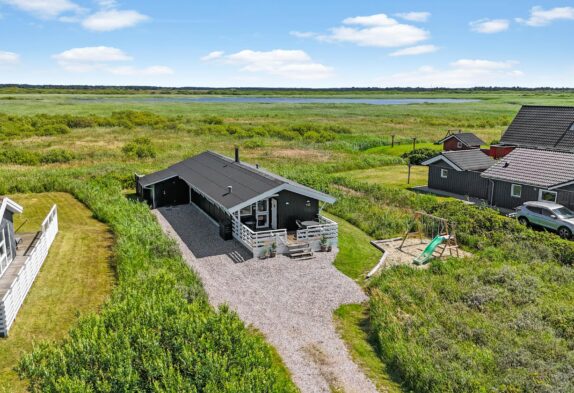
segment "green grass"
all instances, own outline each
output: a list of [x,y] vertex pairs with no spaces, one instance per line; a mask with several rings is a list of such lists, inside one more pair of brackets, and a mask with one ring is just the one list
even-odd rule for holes
[[[369,149],[365,151],[365,153],[372,154],[381,154],[395,156],[400,156],[413,150],[413,146],[412,142],[404,142],[404,140],[402,144],[397,144],[393,147],[389,146],[380,146]],[[431,143],[425,142],[427,143],[416,143],[416,149],[420,149],[425,148],[432,149],[437,151],[438,154],[442,149],[442,145],[438,145]]]
[[365,182],[371,184],[381,184],[403,188],[408,188],[427,185],[428,181],[428,167],[424,166],[411,166],[410,181],[408,183],[408,165],[393,165],[389,166],[377,167],[364,170],[358,170],[345,172],[341,172],[341,175],[347,176],[355,180]]
[[370,243],[371,238],[359,229],[346,221],[340,218],[324,212],[325,215],[338,223],[339,231],[339,251],[335,260],[334,264],[336,268],[351,278],[360,283],[364,281],[366,273],[376,265],[381,257],[381,253],[374,247]]
[[40,194],[18,194],[9,196],[24,208],[23,214],[15,215],[15,228],[20,227],[20,232],[30,232],[39,230],[41,222],[54,204],[58,205],[59,226],[60,230],[40,271],[12,327],[8,338],[0,340],[0,392],[24,392],[27,384],[20,380],[13,369],[19,362],[21,355],[31,350],[35,344],[42,340],[59,340],[65,337],[68,331],[81,315],[97,311],[101,304],[108,298],[114,283],[114,275],[111,263],[113,238],[107,226],[94,219],[88,209],[69,194],[61,193],[44,193]]
[[363,370],[380,392],[389,393],[399,393],[404,391],[400,384],[396,380],[391,371],[383,362],[374,347],[376,344],[370,324],[368,308],[364,305],[355,304],[351,305],[344,305],[336,310],[334,316],[337,329],[342,338],[346,343],[352,358]]

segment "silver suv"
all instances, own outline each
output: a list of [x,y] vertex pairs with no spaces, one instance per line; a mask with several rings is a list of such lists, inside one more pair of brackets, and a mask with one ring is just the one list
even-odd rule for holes
[[525,225],[531,225],[540,226],[557,232],[559,236],[565,239],[570,239],[574,231],[574,212],[563,206],[552,202],[538,201],[526,202],[521,206],[516,209],[516,216],[519,222]]

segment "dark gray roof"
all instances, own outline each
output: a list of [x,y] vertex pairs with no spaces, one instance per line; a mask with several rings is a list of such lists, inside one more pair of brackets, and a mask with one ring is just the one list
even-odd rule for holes
[[460,133],[455,133],[448,135],[436,143],[442,143],[446,140],[451,138],[455,138],[464,144],[469,147],[478,147],[487,144],[483,141],[473,133],[466,132],[464,133]]
[[[175,164],[164,170],[147,175],[139,179],[139,183],[143,186],[148,186],[169,178],[177,176],[183,180],[198,191],[204,194],[225,208],[230,209],[280,187],[288,185],[293,186],[295,192],[311,195],[316,199],[329,202],[334,202],[334,198],[276,175],[242,162],[236,162],[232,159],[211,151],[207,151]],[[232,193],[228,192],[228,186],[232,186]]]
[[488,168],[494,164],[494,160],[479,149],[471,149],[469,150],[446,151],[437,156],[422,163],[422,165],[428,165],[440,161],[444,161],[458,169],[464,171],[481,171]]
[[565,152],[517,148],[500,160],[494,165],[482,174],[483,177],[498,180],[541,187],[550,187],[569,182],[574,180],[574,154]]
[[574,132],[569,130],[574,123],[574,107],[542,106],[523,106],[502,137],[500,143],[504,145],[514,145],[519,147],[534,148],[565,151],[574,151]]

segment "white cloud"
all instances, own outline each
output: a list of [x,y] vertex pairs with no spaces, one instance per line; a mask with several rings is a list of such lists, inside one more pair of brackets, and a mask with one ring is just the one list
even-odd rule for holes
[[88,30],[99,31],[111,31],[134,26],[149,19],[149,17],[133,10],[122,10],[110,9],[94,13],[82,21],[82,26]]
[[209,61],[221,58],[224,54],[224,52],[222,51],[213,51],[200,58],[200,60],[205,61]]
[[434,45],[421,45],[419,46],[409,47],[392,52],[390,56],[396,57],[401,56],[411,56],[431,53],[436,52],[439,48]]
[[311,38],[316,36],[319,34],[312,32],[307,32],[295,31],[291,31],[289,34],[298,38]]
[[83,9],[72,1],[66,0],[1,0],[0,2],[13,6],[21,10],[35,15],[42,18],[54,18],[64,13],[72,12],[76,13],[81,11]]
[[476,21],[470,22],[470,26],[472,31],[485,34],[490,34],[497,33],[508,30],[510,23],[507,19],[482,19]]
[[112,47],[100,46],[94,47],[75,48],[56,54],[52,56],[64,70],[77,73],[84,73],[98,71],[116,75],[127,76],[145,76],[170,75],[174,73],[174,70],[167,66],[157,65],[141,68],[135,67],[131,65],[119,66],[114,64],[133,61],[133,58],[120,49]]
[[343,21],[343,26],[336,27],[331,29],[330,34],[316,36],[317,39],[328,42],[348,42],[356,44],[360,46],[381,47],[390,48],[414,45],[422,41],[427,40],[430,36],[429,32],[418,27],[406,24],[400,23],[394,19],[389,17],[385,14],[376,14],[368,16],[360,16],[348,18]]
[[530,15],[529,19],[517,18],[516,21],[530,26],[538,27],[547,25],[557,20],[574,20],[574,7],[558,7],[550,9],[545,9],[539,6],[531,8]]
[[314,80],[327,78],[333,75],[333,68],[314,62],[310,56],[305,52],[301,50],[292,50],[276,49],[269,51],[263,51],[243,50],[239,52],[224,56],[218,56],[214,59],[220,59],[226,64],[239,66],[241,71],[252,73],[261,73],[290,79],[303,80]]
[[448,68],[438,69],[431,66],[424,66],[412,71],[399,73],[386,77],[378,78],[379,82],[388,87],[445,87],[458,88],[482,86],[511,86],[516,84],[517,79],[521,78],[525,74],[514,67],[519,63],[512,61],[495,61],[479,59],[460,59],[450,64]]
[[76,62],[103,62],[126,61],[133,59],[120,49],[111,47],[101,46],[96,47],[92,47],[74,48],[60,53],[53,56],[57,61]]
[[122,67],[118,67],[106,68],[106,70],[113,74],[127,76],[144,76],[165,75],[169,75],[174,74],[174,70],[169,67],[165,66],[152,66],[144,68],[137,68],[130,66],[124,66]]
[[409,21],[418,22],[424,22],[428,21],[431,15],[431,13],[427,12],[408,12],[406,13],[400,13],[394,14],[398,17]]
[[19,54],[12,52],[4,51],[0,51],[0,65],[10,65],[19,63],[20,59],[20,58]]

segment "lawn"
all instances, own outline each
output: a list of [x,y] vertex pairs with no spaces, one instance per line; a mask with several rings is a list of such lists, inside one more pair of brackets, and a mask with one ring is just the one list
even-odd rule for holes
[[393,165],[389,166],[385,166],[372,168],[364,170],[359,170],[344,172],[340,173],[355,180],[373,184],[382,184],[404,188],[408,188],[427,185],[428,179],[428,167],[424,166],[411,166],[410,183],[408,180],[408,165]]
[[82,315],[98,310],[99,306],[108,298],[115,280],[111,260],[113,239],[107,226],[94,219],[90,211],[85,206],[68,194],[62,193],[44,193],[40,194],[16,194],[9,197],[25,208],[23,214],[15,216],[15,228],[21,227],[19,231],[24,232],[37,231],[43,219],[53,204],[57,204],[60,230],[50,250],[49,254],[24,303],[13,325],[8,338],[0,340],[0,392],[23,392],[26,388],[25,382],[19,380],[13,369],[17,364],[22,354],[30,351],[34,344],[42,340],[59,340],[66,336],[69,329]]

